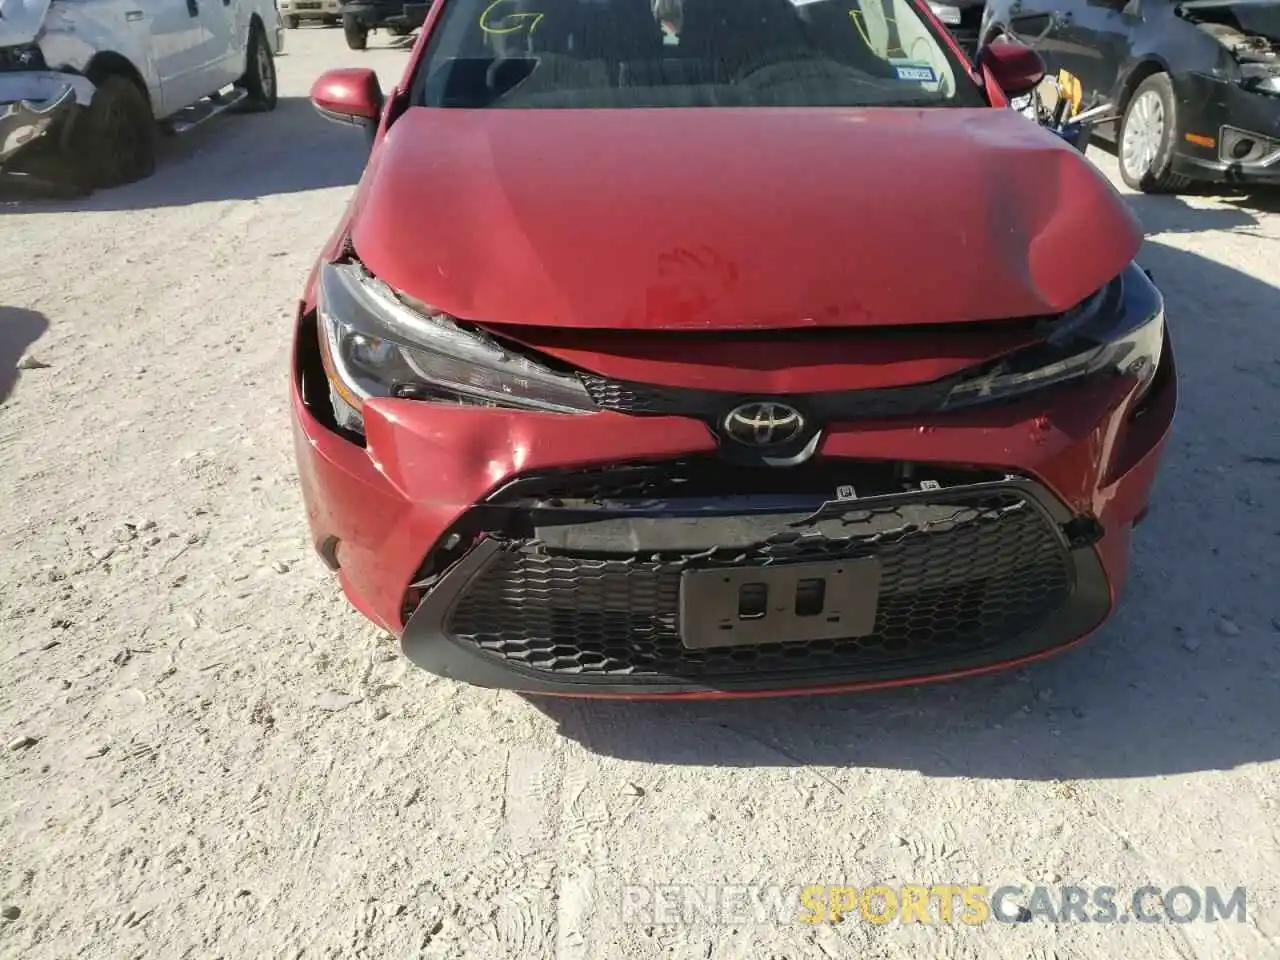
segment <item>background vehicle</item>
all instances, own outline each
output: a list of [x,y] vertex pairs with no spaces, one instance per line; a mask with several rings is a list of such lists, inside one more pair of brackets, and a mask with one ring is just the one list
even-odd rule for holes
[[349,49],[362,50],[367,47],[369,33],[384,28],[394,37],[406,36],[424,23],[431,6],[431,2],[407,3],[402,0],[343,0],[340,10],[345,38]]
[[162,4],[140,5],[128,0],[0,0],[0,174],[71,184],[79,190],[113,186],[148,177],[155,168],[157,121],[172,132],[182,132],[232,107],[271,111],[278,100],[274,56],[282,47],[282,33],[272,0],[167,0]]
[[1194,180],[1280,183],[1280,0],[1031,0],[989,0],[981,30],[984,42],[1006,33],[1039,50],[1052,70],[1066,69],[1081,79],[1086,107],[1110,102],[1117,121],[1099,126],[1098,132],[1116,143],[1122,177],[1129,187],[1149,192],[1176,191]]
[[930,0],[928,6],[954,37],[969,58],[976,57],[979,40],[985,0]]
[[287,29],[296,29],[302,21],[319,21],[328,27],[341,23],[341,0],[279,0],[278,6],[281,19]]

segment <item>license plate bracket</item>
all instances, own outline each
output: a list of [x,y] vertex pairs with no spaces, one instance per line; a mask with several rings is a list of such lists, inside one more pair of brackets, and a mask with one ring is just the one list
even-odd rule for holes
[[679,631],[682,644],[688,649],[709,649],[781,642],[827,640],[867,636],[874,631],[882,568],[875,558],[770,565],[763,567],[734,567],[693,569],[682,572],[679,595]]

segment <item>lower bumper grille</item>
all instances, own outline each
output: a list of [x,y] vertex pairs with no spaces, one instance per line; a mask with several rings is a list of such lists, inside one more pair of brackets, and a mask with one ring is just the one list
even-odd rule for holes
[[[555,551],[533,538],[490,541],[491,559],[464,582],[449,588],[447,574],[434,590],[455,593],[439,611],[441,633],[454,643],[520,672],[588,684],[715,683],[940,672],[961,661],[1000,660],[1011,641],[1044,627],[1070,600],[1076,583],[1072,556],[1056,523],[1033,497],[1015,486],[988,484],[969,496],[917,494],[870,507],[852,503],[839,521],[840,534],[787,532],[763,538],[746,549],[647,553]],[[874,630],[869,636],[819,641],[788,641],[710,649],[687,649],[681,641],[678,619],[681,575],[686,569],[864,558],[876,557],[882,573]]]

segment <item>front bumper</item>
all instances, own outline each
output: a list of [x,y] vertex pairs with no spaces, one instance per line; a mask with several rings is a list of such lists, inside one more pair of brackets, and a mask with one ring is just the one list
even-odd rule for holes
[[[823,521],[803,522],[814,501],[790,516],[757,512],[697,517],[669,502],[660,506],[635,500],[559,518],[556,510],[501,511],[514,528],[531,514],[546,513],[533,537],[484,538],[434,583],[404,630],[402,646],[409,659],[434,673],[486,687],[516,687],[524,692],[600,696],[741,694],[891,684],[927,675],[955,675],[1042,654],[1091,632],[1104,618],[1112,605],[1109,584],[1091,541],[1071,542],[1075,517],[1033,482],[1014,479],[963,484],[935,492],[891,495],[830,507]],[[753,581],[807,561],[807,572],[835,575],[856,564],[874,564],[878,582],[864,602],[874,608],[872,629],[860,628],[855,639],[833,634],[802,640],[772,633],[765,643],[690,649],[682,642],[680,622],[736,613],[683,605],[685,571],[750,569]],[[852,464],[838,475],[857,476],[859,469]],[[673,465],[654,472],[683,473]],[[848,610],[846,623],[862,611]]]
[[[1175,92],[1179,99],[1179,138],[1173,166],[1173,172],[1199,181],[1229,183],[1280,184],[1280,96],[1251,92],[1235,83],[1200,74],[1187,74],[1175,78]],[[1232,130],[1251,136],[1260,144],[1260,150],[1242,162],[1234,158],[1228,149],[1232,141]],[[1213,147],[1203,143],[1204,137],[1213,141]],[[1192,142],[1187,136],[1195,137],[1202,142]]]
[[341,16],[341,4],[336,0],[287,0],[279,6],[279,13],[281,17],[292,16],[303,20],[316,19],[335,19]]
[[67,120],[77,107],[87,105],[92,99],[95,87],[87,79],[74,74],[43,70],[0,73],[0,165],[13,159],[56,127]]
[[[710,430],[697,419],[603,413],[571,417],[377,399],[365,405],[365,448],[326,426],[313,319],[302,318],[295,350],[293,421],[299,476],[314,542],[358,610],[400,639],[406,655],[432,672],[481,685],[571,696],[686,697],[826,692],[949,678],[992,670],[1046,655],[1086,636],[1105,619],[1126,579],[1131,529],[1142,517],[1177,402],[1173,352],[1167,341],[1155,385],[1138,408],[1119,380],[1054,388],[1012,404],[951,415],[928,424],[904,418],[828,424],[816,456],[801,468],[726,468]],[[725,562],[760,566],[813,557],[834,562],[872,556],[883,571],[875,629],[852,643],[787,643],[690,654],[679,640],[677,618],[682,571]],[[691,464],[724,484],[690,516],[688,494],[636,484],[630,468],[642,463],[670,479]],[[913,465],[919,477],[943,476],[941,487],[885,494],[884,471],[892,463]],[[846,481],[860,491],[854,506],[815,524],[800,521]],[[901,517],[942,508],[965,513],[946,529],[912,529]],[[530,500],[530,485],[565,483]],[[779,484],[765,504],[755,482]]]

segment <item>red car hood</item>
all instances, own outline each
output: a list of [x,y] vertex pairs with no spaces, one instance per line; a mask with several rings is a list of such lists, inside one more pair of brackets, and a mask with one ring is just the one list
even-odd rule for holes
[[394,287],[449,314],[482,322],[585,328],[703,330],[919,324],[1024,317],[1067,309],[1115,276],[1138,252],[1142,231],[1120,197],[1097,170],[1068,145],[1008,109],[873,109],[459,110],[412,108],[395,123],[373,157],[355,204],[352,245],[367,267]]

